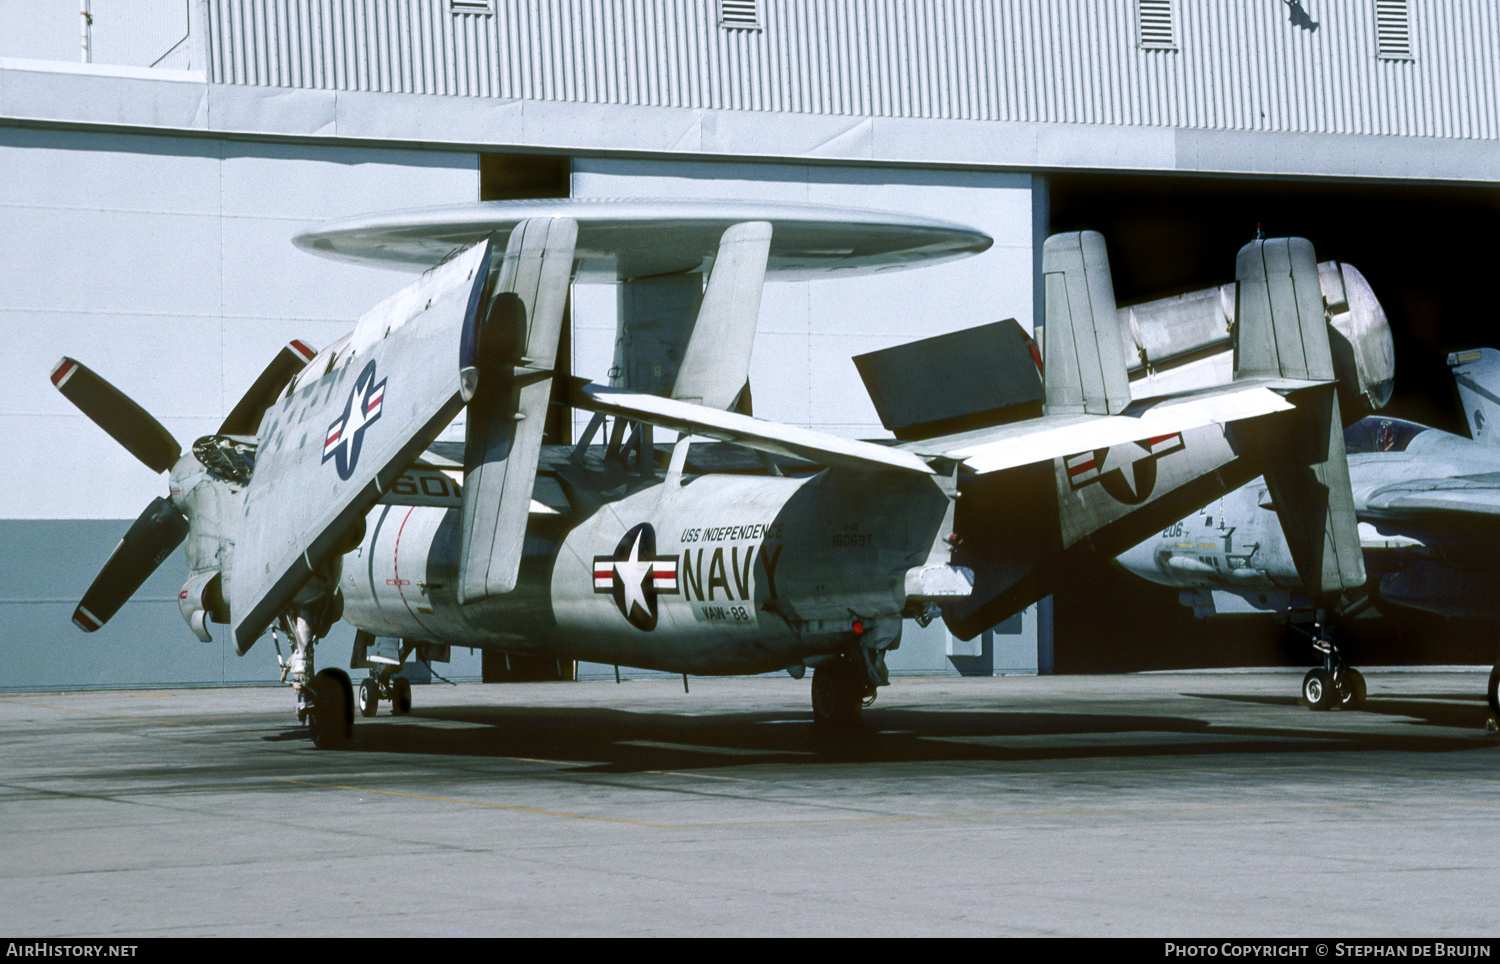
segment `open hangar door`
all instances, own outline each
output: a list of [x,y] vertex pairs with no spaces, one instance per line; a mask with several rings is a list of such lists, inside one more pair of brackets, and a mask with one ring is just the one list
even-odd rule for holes
[[[1409,183],[1346,183],[1171,176],[1055,175],[1048,178],[1050,232],[1096,229],[1106,237],[1118,302],[1122,306],[1233,281],[1236,251],[1262,228],[1267,236],[1302,236],[1314,244],[1319,260],[1338,259],[1362,271],[1387,312],[1396,345],[1396,378],[1393,397],[1383,412],[1466,436],[1468,432],[1446,364],[1449,351],[1484,346],[1500,348],[1500,313],[1495,304],[1495,279],[1500,263],[1500,188]],[[1177,601],[1177,593],[1102,564],[1082,572],[1054,598],[1054,670],[1079,673],[1224,666],[1311,665],[1311,647],[1286,640],[1276,620],[1251,616],[1199,621]],[[1494,642],[1484,629],[1425,620],[1361,619],[1348,632],[1362,664],[1487,663],[1494,659]]]

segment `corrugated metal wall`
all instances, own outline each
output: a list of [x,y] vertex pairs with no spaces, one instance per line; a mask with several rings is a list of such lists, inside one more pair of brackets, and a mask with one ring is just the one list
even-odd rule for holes
[[1413,61],[1380,60],[1377,56],[1374,0],[1175,0],[1177,51],[1143,50],[1137,44],[1137,0],[762,0],[761,30],[720,28],[717,0],[493,0],[494,14],[450,13],[448,0],[216,0],[208,5],[212,79],[225,83],[820,114],[1155,126],[1262,131],[1382,134],[1494,139],[1500,136],[1500,0],[1412,0]]

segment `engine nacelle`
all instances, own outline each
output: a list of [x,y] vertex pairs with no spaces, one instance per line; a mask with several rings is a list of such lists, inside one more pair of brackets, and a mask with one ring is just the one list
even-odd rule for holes
[[212,638],[206,625],[210,621],[226,624],[230,621],[228,607],[223,594],[221,573],[218,569],[194,571],[180,590],[178,598],[180,611],[187,625],[202,642],[211,642]]

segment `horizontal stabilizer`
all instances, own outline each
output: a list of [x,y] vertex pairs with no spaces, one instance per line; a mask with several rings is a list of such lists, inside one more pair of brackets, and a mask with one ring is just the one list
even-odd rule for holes
[[597,385],[579,379],[572,385],[569,400],[577,408],[659,426],[682,433],[733,442],[758,451],[806,459],[820,464],[866,471],[907,471],[931,476],[934,472],[920,457],[900,449],[849,439],[675,400]]
[[246,651],[319,570],[335,560],[359,530],[369,510],[462,408],[464,387],[459,352],[477,321],[489,264],[489,242],[482,242],[459,254],[361,316],[353,336],[318,379],[304,378],[295,391],[265,412],[253,475],[245,493],[244,515],[235,546],[229,587],[234,636],[239,653]]
[[[1248,451],[1260,461],[1305,592],[1315,596],[1353,589],[1366,581],[1335,384],[1294,394],[1295,411],[1243,429]],[[1241,249],[1237,258],[1236,343],[1236,379],[1291,378],[1333,382],[1335,374],[1316,259],[1311,242],[1298,238],[1255,240]]]
[[1251,384],[1240,383],[1162,399],[1147,399],[1133,404],[1120,415],[1101,417],[1086,415],[1052,415],[978,431],[907,444],[902,447],[925,456],[960,460],[980,475],[1115,445],[1171,435],[1211,424],[1225,424],[1294,408],[1276,389],[1318,384],[1264,380]]

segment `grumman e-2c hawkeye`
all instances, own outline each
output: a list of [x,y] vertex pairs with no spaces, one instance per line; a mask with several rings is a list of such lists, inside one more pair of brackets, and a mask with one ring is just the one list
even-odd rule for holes
[[[400,637],[402,651],[360,684],[358,705],[367,713],[387,697],[403,712],[411,697],[390,675],[410,651],[432,658],[455,645],[708,675],[813,668],[814,719],[850,723],[886,677],[884,654],[899,643],[903,618],[942,618],[966,639],[1045,595],[1081,553],[1115,553],[1184,512],[1264,471],[1309,532],[1308,581],[1332,593],[1363,581],[1350,517],[1326,491],[1348,486],[1324,312],[1304,291],[1312,247],[1296,239],[1253,242],[1237,315],[1238,361],[1232,382],[1150,399],[1132,399],[1103,240],[1092,233],[1055,236],[1045,243],[1045,377],[1014,321],[863,356],[862,367],[896,443],[879,445],[769,422],[749,416],[747,375],[764,279],[895,267],[981,252],[989,238],[960,226],[902,215],[746,202],[520,202],[407,213],[328,225],[297,242],[319,253],[435,264],[410,286],[364,313],[349,334],[315,355],[298,341],[282,352],[220,426],[185,453],[154,419],[82,365],[64,358],[52,375],[59,389],[153,470],[170,472],[170,497],[154,500],[122,540],[74,614],[85,631],[101,626],[180,542],[191,571],[180,600],[189,627],[206,640],[209,622],[230,623],[240,654],[274,626],[292,642],[285,672],[317,745],[337,746],[350,736],[356,695],[342,670],[314,671],[314,645],[339,618],[357,627],[356,665],[376,637]],[[554,375],[569,282],[602,278],[627,283],[672,272],[706,274],[698,305],[655,346],[667,367],[622,365],[614,386]],[[1067,465],[1078,454],[1151,465],[1151,483],[1123,502],[1100,487],[1071,485]],[[543,449],[542,423],[553,390],[594,417],[577,446]],[[466,407],[465,441],[444,446],[436,437]],[[669,453],[656,450],[653,427],[680,433]],[[630,383],[638,366],[652,383]]]

